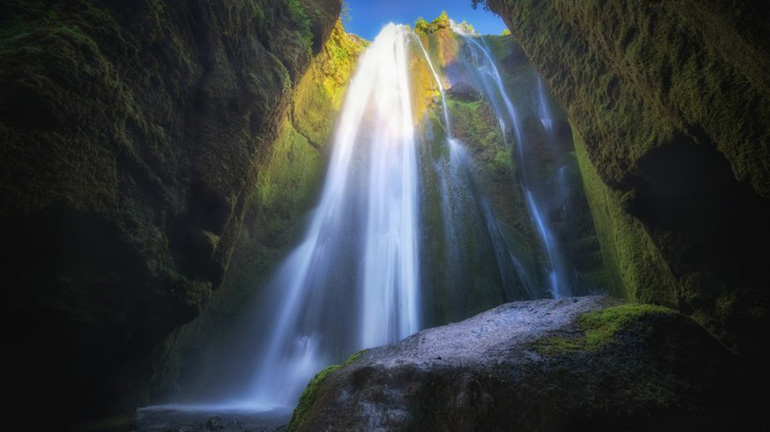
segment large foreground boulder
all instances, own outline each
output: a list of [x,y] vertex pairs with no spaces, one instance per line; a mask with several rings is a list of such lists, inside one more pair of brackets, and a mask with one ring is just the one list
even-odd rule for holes
[[360,353],[344,366],[333,366],[320,374],[310,383],[290,424],[291,430],[486,430],[545,431],[582,430],[706,430],[732,425],[741,419],[737,395],[743,380],[739,378],[741,360],[691,319],[664,307],[619,303],[602,296],[554,300],[541,300],[506,304],[462,322],[427,330],[394,344]]

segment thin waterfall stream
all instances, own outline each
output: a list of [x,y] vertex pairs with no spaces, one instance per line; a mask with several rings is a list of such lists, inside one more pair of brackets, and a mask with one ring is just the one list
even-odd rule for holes
[[[502,133],[506,133],[505,122],[503,118],[507,115],[513,130],[514,144],[517,166],[521,173],[521,179],[527,205],[534,224],[547,253],[550,265],[549,274],[550,291],[554,298],[565,297],[572,295],[569,279],[568,269],[558,241],[544,213],[544,195],[549,192],[535,187],[532,170],[532,164],[528,157],[526,137],[522,130],[520,116],[506,91],[496,64],[483,39],[470,33],[452,21],[452,30],[464,39],[473,59],[484,90],[496,111],[500,122]],[[539,110],[544,127],[552,134],[552,122],[544,96],[540,97]],[[543,95],[542,79],[538,79],[538,92]],[[501,109],[500,104],[493,101],[503,100],[505,110]]]

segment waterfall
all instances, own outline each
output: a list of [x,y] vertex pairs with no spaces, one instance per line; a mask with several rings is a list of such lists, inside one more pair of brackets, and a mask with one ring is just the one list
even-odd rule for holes
[[[452,30],[463,38],[473,60],[475,70],[487,98],[491,101],[501,126],[501,131],[505,136],[506,130],[505,123],[502,119],[506,116],[512,125],[517,164],[524,190],[525,200],[537,232],[546,251],[550,265],[549,274],[549,283],[552,296],[557,298],[571,295],[570,275],[557,238],[546,217],[545,210],[548,191],[542,191],[536,185],[532,174],[533,164],[528,157],[527,141],[522,130],[519,114],[506,91],[500,74],[489,49],[477,35],[471,34],[451,20]],[[548,121],[547,129],[550,134],[552,121],[546,107],[542,106],[545,101],[545,95],[541,88],[541,121]],[[498,101],[502,100],[502,107]]]
[[[261,289],[251,316],[241,324],[248,339],[236,351],[250,367],[243,380],[239,372],[231,374],[243,390],[225,404],[267,410],[293,407],[313,374],[361,349],[387,344],[404,338],[425,327],[460,320],[508,301],[541,297],[535,276],[515,253],[514,240],[505,236],[486,197],[474,177],[473,159],[463,143],[454,136],[445,89],[439,71],[419,36],[407,26],[388,24],[360,57],[334,130],[329,166],[317,206],[312,210],[304,236]],[[412,100],[411,70],[431,75],[441,99]],[[415,123],[415,106],[425,110],[425,123]],[[433,134],[433,126],[445,129],[445,135]],[[223,386],[229,396],[236,393]],[[501,129],[507,127],[500,116]]]
[[538,88],[538,112],[541,123],[545,129],[549,137],[553,138],[554,133],[553,128],[553,120],[544,87],[545,87],[542,77],[538,76],[537,78]]
[[419,293],[418,214],[417,191],[418,178],[410,88],[407,66],[409,30],[406,26],[387,25],[360,59],[357,71],[350,85],[334,137],[331,161],[319,204],[302,242],[285,261],[266,290],[273,301],[265,301],[264,313],[274,317],[268,338],[264,345],[252,394],[248,398],[261,407],[294,405],[309,379],[322,367],[358,349],[380,345],[406,337],[420,329]]
[[[480,305],[491,306],[498,303],[520,299],[538,297],[525,269],[506,244],[500,229],[486,199],[477,187],[471,167],[471,159],[463,142],[454,136],[444,87],[434,64],[420,37],[413,33],[414,39],[417,43],[439,91],[448,151],[448,160],[433,162],[434,171],[440,180],[440,195],[443,220],[443,234],[446,246],[445,259],[450,264],[446,274],[448,278],[439,283],[448,287],[449,303],[453,303],[453,311],[446,314],[445,318],[449,320],[461,319],[481,311]],[[480,272],[485,280],[499,279],[500,292],[471,293],[471,286],[479,279],[479,271],[471,268],[480,255],[491,261],[484,265],[486,272]],[[465,241],[470,235],[479,243],[483,243],[484,247],[474,249]],[[524,289],[517,290],[518,285]],[[493,276],[490,271],[496,272]]]

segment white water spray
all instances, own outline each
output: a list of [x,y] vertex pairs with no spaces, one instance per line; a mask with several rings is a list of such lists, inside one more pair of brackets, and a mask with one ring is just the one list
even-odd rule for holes
[[357,71],[350,85],[334,137],[332,158],[320,201],[303,241],[284,263],[268,289],[275,301],[266,303],[265,313],[274,316],[253,390],[247,398],[262,407],[293,405],[310,378],[322,367],[355,350],[395,341],[420,330],[419,293],[417,170],[408,69],[408,28],[391,24],[386,26],[360,59]]

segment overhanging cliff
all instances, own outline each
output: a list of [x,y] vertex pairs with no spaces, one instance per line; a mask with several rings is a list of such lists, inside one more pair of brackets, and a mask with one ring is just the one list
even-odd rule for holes
[[680,1],[578,1],[488,0],[487,7],[501,15],[566,112],[574,128],[583,175],[606,261],[613,265],[617,290],[634,299],[670,305],[693,316],[732,346],[758,360],[768,358],[765,344],[758,343],[768,325],[768,297],[764,273],[764,256],[753,251],[762,250],[770,239],[770,170],[766,162],[770,159],[770,79],[765,72],[770,64],[770,29],[756,2]]
[[0,9],[0,217],[6,227],[1,239],[11,254],[5,262],[3,315],[9,337],[4,338],[4,352],[14,353],[9,368],[17,372],[10,388],[20,402],[34,399],[52,412],[46,421],[60,423],[130,409],[147,398],[151,368],[147,359],[171,331],[196,317],[213,290],[220,285],[264,165],[290,102],[290,93],[329,36],[342,6],[340,0],[236,1],[232,2],[147,0],[133,3],[76,1],[4,2]]

